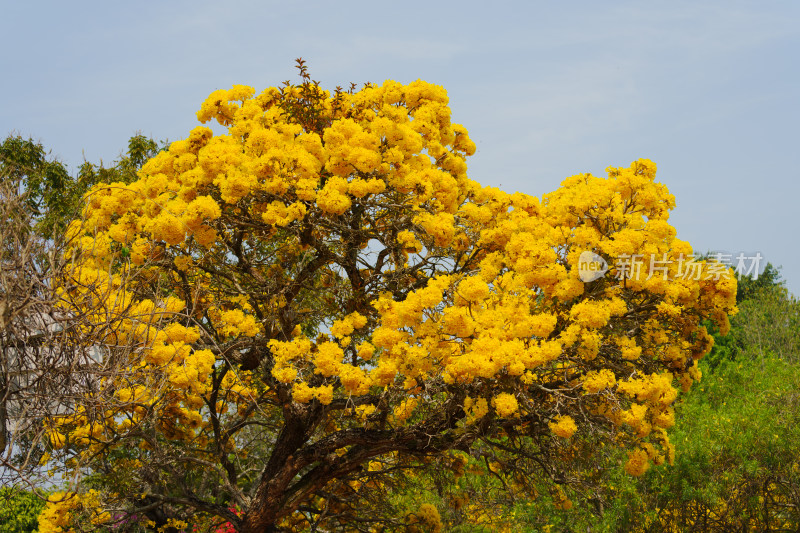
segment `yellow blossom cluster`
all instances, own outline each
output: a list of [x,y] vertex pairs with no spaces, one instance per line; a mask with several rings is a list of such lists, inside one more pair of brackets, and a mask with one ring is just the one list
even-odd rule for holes
[[[410,525],[407,530],[416,532],[426,531],[432,533],[438,533],[442,531],[443,527],[440,513],[433,504],[422,503],[416,512],[409,515],[408,517]],[[420,530],[419,525],[425,528]]]
[[84,526],[94,526],[105,523],[110,519],[110,514],[100,508],[100,495],[95,489],[82,494],[57,492],[49,496],[46,505],[39,516],[38,525],[38,531],[42,533],[63,533],[72,530],[73,521],[79,514]]
[[260,327],[255,318],[251,315],[247,315],[240,309],[233,309],[219,312],[218,319],[219,330],[222,335],[233,336],[242,335],[252,337],[259,333]]
[[403,401],[394,409],[393,418],[396,423],[402,423],[411,417],[415,409],[419,403],[419,399],[414,396]]
[[608,369],[604,369],[597,371],[592,371],[586,374],[582,385],[584,390],[591,394],[607,389],[614,386],[616,382],[616,378],[613,372]]
[[648,469],[650,464],[647,452],[641,449],[635,449],[629,453],[628,460],[625,464],[625,470],[630,474],[637,477],[643,475]]
[[577,427],[573,418],[567,415],[563,415],[555,418],[550,424],[551,431],[556,435],[563,438],[570,438],[577,431]]
[[482,419],[489,411],[488,404],[485,398],[481,398],[473,399],[468,396],[464,402],[464,408],[468,415],[468,421],[472,422]]
[[507,418],[515,414],[518,409],[518,403],[515,397],[508,393],[501,393],[494,398],[492,402],[493,406],[500,417]]

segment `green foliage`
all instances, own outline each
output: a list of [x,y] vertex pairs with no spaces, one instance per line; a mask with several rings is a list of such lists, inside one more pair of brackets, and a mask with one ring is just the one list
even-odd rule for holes
[[737,288],[737,304],[749,299],[756,297],[758,293],[763,290],[785,285],[785,282],[781,279],[781,275],[779,269],[768,263],[763,271],[757,277],[752,275],[739,277]]
[[46,503],[32,493],[12,488],[1,488],[0,493],[0,533],[29,533],[37,530],[38,516]]
[[8,136],[0,145],[0,180],[21,185],[37,232],[49,238],[61,233],[69,222],[79,215],[83,195],[96,183],[121,181],[127,183],[136,180],[136,174],[143,164],[165,146],[160,146],[153,140],[138,133],[129,140],[128,149],[111,167],[84,162],[75,178],[70,175],[63,163],[52,158],[42,144],[19,136]]
[[783,285],[774,285],[759,289],[753,296],[739,304],[739,312],[732,322],[732,336],[740,348],[740,353],[753,358],[761,358],[773,355],[788,361],[800,362],[800,301],[790,295]]
[[705,531],[762,530],[770,527],[796,530],[800,525],[800,465],[797,454],[800,444],[800,366],[774,357],[758,360],[746,359],[723,364],[706,376],[697,389],[688,394],[679,409],[680,418],[672,438],[677,448],[674,468],[657,468],[641,480],[637,488],[641,507],[658,510],[660,524],[673,524],[679,530],[702,524]]
[[19,136],[9,136],[0,145],[0,180],[23,184],[26,194],[25,198],[31,213],[37,222],[37,229],[48,236],[63,229],[67,221],[72,217],[76,203],[83,191],[78,188],[62,163],[49,157],[43,146],[30,139],[24,139]]
[[106,168],[103,164],[97,165],[85,161],[79,169],[78,182],[82,184],[84,192],[92,185],[99,183],[123,182],[127,184],[136,180],[138,171],[146,161],[154,156],[166,146],[166,142],[162,142],[161,146],[152,139],[138,133],[129,139],[127,152],[122,154],[113,166]]
[[744,276],[739,280],[737,294],[737,304],[740,312],[731,319],[731,332],[724,336],[711,324],[707,324],[710,333],[714,336],[715,344],[706,361],[712,369],[722,362],[735,360],[742,357],[761,358],[772,355],[794,362],[800,361],[800,302],[788,292],[778,270],[769,263],[764,271],[758,277]]

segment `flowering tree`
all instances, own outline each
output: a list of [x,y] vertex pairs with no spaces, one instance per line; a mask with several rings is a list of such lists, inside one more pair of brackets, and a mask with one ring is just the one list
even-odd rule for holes
[[[438,528],[436,508],[425,505],[407,519],[367,511],[361,496],[388,486],[405,471],[464,452],[515,458],[494,463],[496,471],[519,478],[544,472],[557,477],[579,458],[576,451],[601,439],[630,451],[625,470],[638,476],[654,463],[673,460],[667,430],[674,422],[671,403],[700,376],[696,363],[712,346],[702,322],[710,318],[724,330],[735,303],[734,279],[677,276],[678,258],[692,253],[666,221],[675,199],[655,179],[655,166],[645,159],[609,172],[608,178],[575,175],[542,199],[481,186],[467,177],[466,158],[476,150],[464,127],[451,123],[445,90],[421,81],[326,92],[300,66],[304,82],[256,93],[244,85],[214,92],[197,112],[200,122],[215,120],[227,129],[223,135],[201,126],[148,161],[133,182],[102,184],[88,194],[83,220],[72,223],[74,283],[62,292],[65,299],[106,325],[109,316],[119,317],[95,336],[105,363],[118,369],[69,414],[51,418],[53,455],[70,473],[89,472],[94,486],[108,489],[88,495],[112,517],[137,517],[153,526],[180,528],[191,517],[206,516],[210,525],[228,521],[239,531],[299,530],[324,524],[325,529]],[[578,257],[591,250],[613,265],[618,257],[657,256],[667,267],[643,264],[641,277],[617,280],[618,268],[586,284],[579,278]],[[51,517],[66,500],[48,506]]]

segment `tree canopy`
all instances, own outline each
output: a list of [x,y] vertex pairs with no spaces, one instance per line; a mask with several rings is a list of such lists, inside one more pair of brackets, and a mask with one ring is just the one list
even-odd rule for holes
[[[456,470],[462,455],[493,457],[495,466],[519,481],[544,476],[578,485],[589,482],[585,468],[601,440],[626,450],[625,471],[635,476],[674,457],[667,430],[674,424],[673,401],[701,377],[697,364],[714,342],[703,324],[709,320],[725,331],[736,300],[736,281],[730,276],[680,276],[679,261],[693,252],[667,222],[675,198],[655,179],[656,165],[644,159],[608,171],[606,179],[583,173],[566,179],[558,190],[540,198],[483,186],[468,178],[466,160],[476,149],[464,126],[452,123],[445,89],[421,81],[325,91],[301,67],[304,83],[263,90],[240,86],[212,93],[196,115],[202,123],[215,120],[227,130],[219,135],[203,125],[148,160],[133,179],[95,185],[87,194],[82,218],[69,226],[71,280],[58,293],[68,307],[83,310],[85,339],[100,352],[89,392],[47,422],[52,465],[66,478],[85,476],[84,489],[51,499],[39,527],[46,532],[69,523],[138,524],[177,530],[201,515],[211,527],[227,520],[240,531],[327,530],[390,530],[408,527],[408,519],[368,504],[370,493],[383,491],[406,473],[447,457]],[[577,262],[589,250],[613,266],[605,276],[582,282]],[[659,258],[663,267],[643,263],[641,276],[625,277],[616,261],[634,255]],[[436,509],[422,505],[410,521],[436,531]]]

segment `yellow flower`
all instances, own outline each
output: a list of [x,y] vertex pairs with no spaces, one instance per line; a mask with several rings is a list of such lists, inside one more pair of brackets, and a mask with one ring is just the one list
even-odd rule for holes
[[577,429],[577,427],[571,416],[563,415],[555,418],[549,425],[552,432],[558,436],[564,438],[569,438],[574,434]]
[[460,295],[468,301],[473,302],[477,302],[486,298],[489,294],[489,288],[483,280],[476,276],[465,278],[458,286],[458,291]]
[[406,400],[402,401],[394,410],[393,415],[395,422],[401,423],[408,419],[413,413],[420,401],[418,398],[411,397]]
[[647,452],[641,449],[637,449],[628,453],[628,460],[624,467],[627,473],[637,477],[643,475],[648,469],[650,465],[649,458]]
[[508,418],[514,415],[517,411],[519,407],[516,399],[513,395],[506,393],[500,393],[493,399],[492,403],[499,416],[503,418]]
[[596,393],[607,388],[613,387],[616,383],[616,379],[612,371],[608,369],[603,369],[599,371],[588,372],[584,379],[582,387],[589,393]]
[[314,396],[314,390],[305,383],[301,382],[302,383],[294,383],[292,390],[292,396],[295,401],[301,403],[308,403]]
[[259,333],[261,329],[255,318],[251,315],[245,315],[243,311],[239,309],[235,309],[227,311],[223,311],[220,315],[221,322],[219,326],[220,332],[225,335],[236,336],[241,335],[249,337],[253,337]]
[[468,415],[468,423],[471,423],[484,417],[489,411],[488,403],[485,398],[479,398],[475,400],[469,397],[466,397],[464,403],[464,408]]

